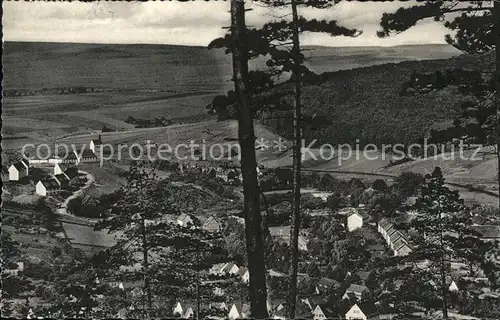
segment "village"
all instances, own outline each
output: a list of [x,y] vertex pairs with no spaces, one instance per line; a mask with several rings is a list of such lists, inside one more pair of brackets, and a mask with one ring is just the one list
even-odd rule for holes
[[[423,215],[412,206],[420,195],[418,190],[395,209],[394,213],[384,217],[374,200],[391,189],[379,180],[368,183],[354,178],[345,184],[325,175],[320,177],[307,176],[312,182],[307,182],[303,199],[303,224],[298,241],[300,256],[298,279],[298,312],[301,318],[316,320],[333,319],[365,320],[380,319],[396,319],[402,308],[414,311],[405,313],[404,320],[427,312],[424,304],[413,301],[398,302],[397,292],[404,290],[437,290],[438,286],[436,280],[428,279],[423,283],[413,283],[404,276],[407,269],[416,267],[425,268],[433,262],[427,259],[410,258],[415,250],[422,250],[422,244],[414,231],[399,229],[400,223],[410,221]],[[213,211],[208,204],[207,209],[189,210],[176,216],[165,214],[163,219],[181,230],[201,230],[222,241],[221,247],[227,254],[225,261],[223,256],[207,259],[220,261],[199,272],[197,286],[204,288],[203,294],[185,295],[182,299],[170,297],[171,304],[164,315],[188,319],[202,315],[215,319],[238,319],[251,317],[248,299],[244,291],[250,279],[244,256],[244,220],[238,207],[241,196],[241,172],[235,163],[198,161],[169,165],[165,171],[180,185],[192,184],[207,188],[199,180],[231,190],[232,198],[222,201],[228,204]],[[267,169],[262,167],[257,169],[261,182],[271,179],[274,186],[285,186],[285,190],[268,190],[264,191],[268,235],[267,278],[269,285],[268,311],[274,319],[286,319],[286,295],[288,276],[288,260],[290,240],[290,192],[286,192],[287,176],[282,169]],[[54,198],[63,192],[68,198],[93,181],[87,177],[93,173],[78,169],[82,163],[97,162],[98,149],[102,142],[100,135],[89,142],[90,148],[81,158],[76,151],[65,158],[21,160],[12,163],[8,170],[10,183],[19,183],[28,180],[32,193],[42,198]],[[457,256],[450,259],[450,270],[446,278],[448,293],[453,299],[452,311],[459,315],[464,307],[463,297],[475,296],[474,301],[500,301],[500,291],[490,268],[485,268],[487,261],[482,259],[472,262]],[[473,226],[481,242],[498,246],[500,238],[500,222],[496,216],[477,208],[472,211]],[[124,267],[125,276],[106,278],[100,280],[110,288],[138,297],[144,294],[143,281],[127,280],[140,266]],[[5,276],[23,278],[26,262],[21,259],[3,271]],[[500,255],[485,257],[491,263],[500,265]],[[116,316],[126,317],[130,310],[120,309]],[[29,307],[31,315],[38,313],[37,308]],[[56,206],[53,211],[61,213]]]

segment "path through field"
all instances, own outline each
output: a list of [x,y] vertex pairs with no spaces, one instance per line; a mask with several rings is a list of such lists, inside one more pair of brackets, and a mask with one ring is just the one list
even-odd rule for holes
[[57,211],[58,214],[68,215],[72,215],[71,214],[67,212],[67,207],[69,203],[71,200],[76,198],[82,194],[84,190],[90,187],[95,181],[95,180],[92,174],[88,173],[89,172],[79,170],[78,172],[82,174],[86,174],[87,180],[86,184],[81,188],[72,194],[72,195],[65,199],[65,200],[61,205],[61,206]]

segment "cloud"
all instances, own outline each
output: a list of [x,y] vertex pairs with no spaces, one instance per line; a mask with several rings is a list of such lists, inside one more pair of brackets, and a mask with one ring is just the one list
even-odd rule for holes
[[[208,2],[194,1],[192,2],[60,2],[3,2],[3,10],[4,40],[17,41],[91,42],[176,44],[205,46],[213,39],[224,34],[230,22],[229,1],[212,1]],[[432,21],[423,21],[407,32],[387,39],[379,39],[376,35],[380,18],[384,12],[392,12],[402,5],[409,6],[412,2],[367,2],[345,1],[324,10],[300,8],[300,14],[310,18],[334,20],[347,27],[363,29],[364,34],[355,39],[314,34],[305,34],[302,38],[305,44],[330,46],[377,45],[390,45],[424,43],[444,43],[444,35],[446,31],[442,25]],[[289,18],[289,8],[281,9],[270,9],[261,3],[249,2],[246,6],[252,10],[247,13],[247,25],[257,27],[273,19]]]

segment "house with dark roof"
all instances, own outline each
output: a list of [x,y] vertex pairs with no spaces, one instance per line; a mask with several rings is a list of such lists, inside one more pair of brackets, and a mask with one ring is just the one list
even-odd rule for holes
[[70,180],[78,175],[78,170],[74,165],[67,163],[55,163],[54,166],[54,170],[53,175],[65,174]]
[[320,279],[319,280],[316,286],[316,293],[319,294],[329,294],[333,292],[339,288],[340,287],[340,283],[333,279],[332,279],[324,277]]
[[89,149],[95,154],[99,153],[102,145],[101,135],[99,134],[97,139],[92,139],[89,144]]
[[69,186],[69,182],[70,180],[66,174],[64,173],[60,173],[62,174],[55,175],[54,178],[59,185],[61,189],[67,188]]
[[82,149],[84,150],[78,153],[80,155],[79,160],[79,162],[87,163],[90,162],[97,162],[97,156],[95,152],[89,149]]
[[371,255],[376,256],[383,256],[385,253],[385,246],[381,244],[370,244],[366,246],[366,249]]
[[61,162],[60,163],[68,164],[68,163],[72,164],[76,164],[80,162],[80,160],[76,150],[72,150],[66,154],[64,153],[60,154],[55,158],[57,159]]
[[12,181],[18,181],[23,178],[28,176],[29,174],[29,164],[26,160],[22,159],[23,160],[14,163],[8,168],[9,176],[9,180]]
[[368,288],[364,285],[356,284],[351,284],[347,289],[343,296],[342,295],[342,299],[350,299],[354,298],[360,301],[366,298],[367,296],[370,292]]
[[360,279],[363,283],[364,285],[366,282],[369,278],[372,273],[371,271],[359,271],[355,273]]
[[336,315],[335,311],[331,307],[326,304],[317,304],[312,313],[313,317],[313,320],[322,320],[331,319],[335,317],[336,317]]
[[411,247],[405,239],[406,238],[400,238],[393,244],[394,256],[405,256],[411,253],[412,251]]
[[228,318],[231,320],[239,319],[248,318],[251,316],[250,311],[250,305],[245,303],[239,302],[234,302],[232,305],[230,310],[228,314]]
[[54,179],[54,177],[49,177],[49,178],[42,180],[38,181],[36,185],[36,194],[42,196],[46,196],[51,194],[61,189],[59,182]]

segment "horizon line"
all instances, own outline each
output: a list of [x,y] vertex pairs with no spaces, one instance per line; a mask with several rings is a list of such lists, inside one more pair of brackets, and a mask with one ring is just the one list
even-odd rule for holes
[[[129,43],[109,42],[86,42],[58,41],[50,41],[28,40],[7,40],[3,39],[2,41],[3,43],[10,42],[33,43],[63,44],[77,44],[100,45],[140,45],[163,46],[173,46],[192,47],[196,47],[207,48],[209,44],[205,45],[176,44],[170,43],[157,43],[133,42]],[[427,43],[402,44],[396,45],[365,45],[339,46],[317,45],[312,44],[310,45],[304,45],[301,47],[313,47],[336,48],[351,48],[384,47],[388,48],[392,47],[415,46],[440,45],[453,46],[445,42],[435,43],[437,42],[431,42]]]

